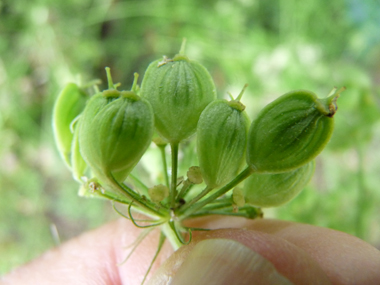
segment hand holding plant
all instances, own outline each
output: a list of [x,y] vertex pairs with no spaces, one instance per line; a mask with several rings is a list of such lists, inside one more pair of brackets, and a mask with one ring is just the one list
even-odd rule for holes
[[[118,91],[119,84],[115,84],[107,67],[108,89],[101,92],[95,86],[96,94],[91,97],[83,88],[70,84],[58,98],[54,113],[54,127],[59,150],[73,173],[74,178],[81,183],[80,194],[87,197],[98,197],[127,205],[127,215],[117,211],[136,225],[149,231],[160,226],[161,233],[155,259],[167,237],[175,249],[191,241],[193,231],[207,231],[208,228],[188,227],[185,222],[191,218],[213,215],[237,216],[252,219],[263,217],[261,207],[273,207],[287,202],[296,196],[311,179],[314,169],[314,159],[323,149],[331,137],[337,106],[336,102],[342,89],[334,89],[326,98],[320,99],[311,91],[299,90],[287,93],[266,106],[250,124],[242,99],[246,85],[236,99],[230,94],[231,100],[216,100],[215,86],[209,73],[200,63],[191,60],[184,54],[184,43],[179,53],[171,59],[165,57],[150,64],[143,78],[141,90],[137,83],[138,77],[136,73],[131,91]],[[162,154],[163,173],[164,181],[159,181],[154,185],[145,185],[140,179],[138,188],[127,182],[131,172],[153,140]],[[178,173],[180,164],[186,159],[178,159],[181,149],[196,134],[196,149],[198,165],[187,165],[187,177],[183,178],[184,173]],[[170,147],[170,180],[165,149],[167,143]],[[137,221],[133,213],[142,213],[147,217]],[[83,98],[89,98],[84,105]],[[159,137],[153,135],[156,130]]]

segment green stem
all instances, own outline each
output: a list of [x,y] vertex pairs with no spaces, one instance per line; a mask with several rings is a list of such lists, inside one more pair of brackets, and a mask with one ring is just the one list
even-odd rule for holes
[[230,207],[231,207],[232,202],[230,200],[229,202],[221,203],[214,203],[210,205],[210,204],[205,206],[202,210],[206,211],[217,210],[224,209]]
[[178,239],[175,233],[170,226],[169,223],[166,223],[160,227],[162,231],[165,235],[169,241],[173,248],[175,250],[179,249],[182,245],[182,244]]
[[163,146],[159,146],[159,148],[161,152],[161,156],[163,164],[163,169],[166,185],[169,189],[170,185],[170,184],[169,180],[167,164],[166,157],[165,149],[166,145],[161,145]]
[[105,67],[106,73],[107,74],[108,86],[109,89],[115,89],[115,88],[112,78],[111,74],[110,69],[109,67]]
[[198,212],[188,217],[190,218],[194,218],[203,216],[216,215],[220,215],[235,216],[248,218],[250,216],[246,213],[242,212],[233,213],[231,207],[231,211],[212,211]]
[[103,193],[99,191],[98,192],[97,191],[95,195],[102,198],[113,201],[124,204],[130,204],[131,200],[126,200],[125,197],[118,195],[109,191],[104,190]]
[[105,175],[111,185],[112,186],[123,193],[137,205],[139,206],[141,210],[145,210],[147,212],[155,215],[156,216],[163,217],[167,217],[167,213],[162,211],[156,210],[154,205],[149,205],[150,203],[149,201],[143,200],[143,198],[127,186],[126,185],[122,185],[116,180],[112,174]]
[[145,238],[153,229],[154,228],[148,228],[150,229],[145,229],[141,232],[137,238],[130,246],[133,246],[131,250],[127,256],[123,261],[116,265],[120,266],[124,264],[124,263],[128,261],[128,260],[138,247]]
[[[148,194],[148,186],[147,186],[136,176],[132,174],[130,174],[129,173],[128,178],[132,180],[141,191],[142,193],[143,191],[143,194],[147,196]],[[138,192],[140,192],[139,190]]]
[[212,190],[213,189],[208,186],[206,186],[199,194],[190,201],[184,205],[183,206],[181,209],[181,213],[183,211],[185,211],[194,204],[202,198]]
[[248,84],[245,84],[242,90],[236,99],[236,101],[240,101],[245,91],[248,86]]
[[171,155],[172,169],[170,193],[171,203],[171,208],[175,209],[175,201],[177,194],[177,181],[178,161],[178,152],[179,144],[177,143],[172,143],[170,144],[171,150]]
[[187,178],[183,183],[183,185],[181,189],[179,195],[178,193],[177,201],[181,200],[180,199],[185,197],[193,185]]
[[234,207],[230,205],[229,207],[226,207],[222,209],[211,210],[207,209],[206,211],[206,207],[202,209],[202,211],[197,212],[188,217],[188,218],[192,218],[204,216],[209,215],[222,215],[235,216],[244,217],[248,219],[254,219],[260,217],[262,217],[262,212],[260,208],[254,208],[250,206],[246,206],[239,208],[238,212],[234,212]]
[[160,235],[159,244],[158,244],[156,252],[153,258],[147,271],[141,284],[144,284],[145,281],[152,267],[152,266],[157,258],[161,250],[164,243],[166,237],[165,236],[162,232]]
[[205,199],[197,203],[188,209],[189,210],[183,211],[181,208],[180,214],[181,220],[185,219],[186,218],[192,214],[218,198],[234,187],[240,183],[248,177],[254,172],[254,170],[248,166],[230,182],[221,188],[216,192]]

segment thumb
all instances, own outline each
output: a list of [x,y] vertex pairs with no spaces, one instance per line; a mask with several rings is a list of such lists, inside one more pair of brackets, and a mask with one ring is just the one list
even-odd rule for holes
[[316,284],[331,284],[326,275],[320,267],[311,257],[298,247],[283,239],[272,235],[252,230],[242,229],[225,229],[213,231],[198,235],[190,245],[181,248],[169,258],[150,280],[148,284],[256,284],[309,284],[311,280]]

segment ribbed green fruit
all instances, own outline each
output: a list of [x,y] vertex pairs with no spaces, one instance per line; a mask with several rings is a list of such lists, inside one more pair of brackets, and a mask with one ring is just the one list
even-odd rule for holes
[[100,93],[91,98],[87,104],[83,114],[80,120],[79,141],[80,151],[84,159],[99,179],[111,173],[120,181],[124,180],[129,173],[139,160],[150,144],[153,135],[154,127],[154,117],[152,108],[148,101],[139,97],[134,91],[120,91],[111,88]]
[[247,162],[255,172],[268,173],[274,173],[290,171],[299,167],[315,158],[323,149],[330,139],[333,131],[334,123],[333,117],[337,109],[336,102],[340,91],[333,90],[332,95],[323,99],[318,99],[314,93],[303,90],[298,90],[286,94],[280,97],[265,107],[259,114],[257,118],[252,124],[249,131],[247,150]]
[[254,206],[263,207],[274,207],[284,204],[292,199],[301,192],[313,176],[315,165],[314,161],[312,161],[292,171],[274,174],[264,174],[254,173],[244,182],[243,194],[245,198],[245,202]]
[[216,93],[214,84],[210,75],[205,67],[195,61],[189,60],[185,55],[178,55],[171,59],[157,60],[151,63],[147,69],[142,82],[141,91],[141,96],[149,101],[153,107],[155,118],[155,127],[160,134],[171,143],[178,143],[192,135],[195,132],[199,116],[206,106],[216,98]]
[[60,154],[67,166],[71,167],[71,152],[73,137],[74,135],[71,129],[71,124],[76,117],[82,112],[85,106],[88,96],[83,90],[73,83],[68,83],[59,95],[56,100],[53,112],[53,128],[55,140]]
[[243,165],[247,140],[247,136],[249,125],[249,120],[244,110],[244,105],[237,101],[217,100],[208,105],[201,115],[197,127],[197,153],[203,178],[206,184],[212,189],[225,184],[235,177]]

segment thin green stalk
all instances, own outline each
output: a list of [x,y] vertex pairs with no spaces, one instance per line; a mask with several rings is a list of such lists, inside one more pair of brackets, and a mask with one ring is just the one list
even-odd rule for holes
[[171,208],[175,208],[175,202],[177,195],[177,181],[178,161],[178,152],[179,144],[177,143],[172,143],[170,144],[171,148],[171,155],[172,169],[171,184],[169,196],[171,199]]
[[136,183],[139,189],[141,189],[144,195],[148,195],[148,186],[147,186],[136,176],[132,174],[129,174],[128,177],[130,179],[135,183]]
[[131,200],[127,200],[126,197],[122,196],[119,195],[110,191],[108,191],[104,189],[98,189],[96,190],[95,190],[89,194],[87,194],[87,193],[82,196],[87,197],[92,197],[101,198],[118,202],[124,204],[128,204],[132,201]]
[[78,196],[89,197],[93,197],[105,199],[118,202],[124,204],[130,204],[132,200],[131,200],[129,196],[123,195],[120,194],[120,191],[109,191],[107,190],[101,185],[96,181],[92,181],[90,180],[87,185],[83,185],[80,190],[78,194],[80,195]]
[[111,185],[112,186],[123,193],[137,205],[140,207],[140,210],[153,214],[156,216],[163,217],[167,217],[167,213],[162,211],[156,210],[154,205],[149,205],[151,204],[149,201],[145,200],[139,195],[127,186],[121,184],[116,180],[112,174],[105,175]]
[[[122,217],[127,219],[130,220],[131,220],[129,213],[128,216],[121,212],[116,206],[114,202],[116,201],[112,201],[112,206],[116,213]],[[144,219],[134,219],[135,222],[143,222],[148,223],[152,222],[152,220]]]
[[161,225],[165,223],[165,219],[164,221],[157,220],[159,221],[153,221],[156,222],[156,223],[148,225],[138,225],[134,219],[132,215],[131,209],[133,202],[131,202],[128,208],[128,214],[130,219],[135,226],[139,228],[147,228],[156,227]]
[[187,228],[189,236],[188,241],[184,241],[182,235],[181,237],[181,233],[178,232],[175,222],[172,220],[171,219],[168,223],[173,232],[182,245],[187,245],[191,242],[192,238],[192,232],[191,228]]
[[161,150],[161,154],[163,165],[163,169],[166,185],[168,188],[170,187],[169,180],[167,164],[166,157],[165,149],[166,145],[162,145],[164,146],[159,146],[160,152]]
[[[197,212],[196,214],[192,214],[189,218],[191,217],[192,218],[204,216],[213,215],[220,215],[235,216],[248,218],[250,216],[246,213],[242,212],[233,213],[235,212],[221,211],[207,211],[203,212]],[[231,209],[232,211],[232,208]]]
[[178,239],[175,233],[170,226],[169,223],[166,223],[160,227],[162,231],[165,235],[169,241],[175,251],[181,247],[182,245],[182,244]]
[[199,194],[190,201],[181,207],[181,212],[184,211],[185,211],[194,204],[206,195],[213,189],[208,186],[206,186]]
[[147,228],[149,229],[144,229],[139,235],[137,238],[130,246],[132,246],[132,248],[130,252],[123,261],[117,264],[119,266],[123,265],[124,263],[128,261],[128,260],[135,251],[137,248],[145,238],[153,229],[154,228]]
[[166,237],[165,236],[162,232],[160,235],[159,241],[156,252],[153,258],[147,271],[141,284],[144,284],[145,280],[146,282],[146,277],[147,277],[152,267],[152,266],[157,258],[161,250],[164,243]]
[[183,185],[178,195],[177,200],[178,201],[182,198],[184,198],[193,185],[187,178],[183,183]]
[[240,183],[252,174],[254,170],[248,166],[230,182],[221,188],[216,192],[205,199],[195,204],[192,207],[188,208],[185,212],[182,208],[180,212],[181,221],[182,220],[186,218],[192,214],[218,198],[219,197]]
[[262,217],[262,211],[258,208],[255,209],[251,207],[245,207],[239,208],[239,212],[234,212],[234,207],[230,205],[229,207],[225,207],[224,209],[210,210],[205,208],[200,211],[193,214],[188,217],[188,218],[192,218],[204,216],[209,215],[222,215],[235,216],[244,217],[249,219],[253,219],[258,217]]
[[231,203],[232,203],[230,200],[229,202],[221,203],[214,203],[210,205],[210,204],[205,206],[202,210],[206,211],[217,210],[218,210],[226,208],[231,207]]

